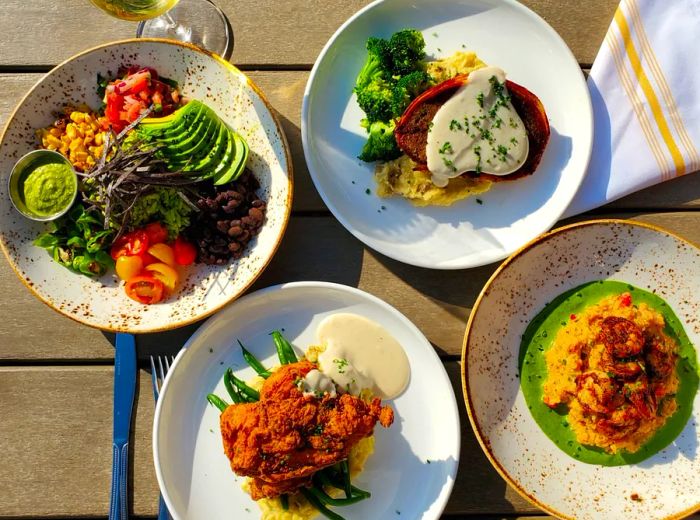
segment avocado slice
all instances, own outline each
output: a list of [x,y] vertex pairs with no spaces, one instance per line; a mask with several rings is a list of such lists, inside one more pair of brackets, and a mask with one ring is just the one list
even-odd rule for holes
[[146,118],[138,125],[137,130],[141,137],[150,140],[156,138],[164,139],[177,135],[192,122],[196,120],[203,108],[207,108],[204,104],[196,100],[192,100],[182,107],[167,116],[160,118]]
[[224,123],[219,124],[219,133],[213,146],[205,150],[205,154],[198,158],[194,158],[184,167],[184,171],[191,172],[198,172],[198,176],[202,179],[210,178],[217,167],[225,158],[225,155],[232,145],[229,133],[228,128]]
[[219,127],[222,123],[210,109],[210,114],[200,118],[198,126],[184,132],[185,138],[178,142],[173,142],[167,145],[164,151],[165,156],[173,162],[192,161],[196,161],[207,152],[206,151],[212,144],[217,137],[219,132]]
[[219,172],[216,172],[214,176],[214,185],[220,185],[236,180],[244,170],[246,165],[249,154],[249,148],[246,141],[235,131],[229,129],[235,150],[230,164]]

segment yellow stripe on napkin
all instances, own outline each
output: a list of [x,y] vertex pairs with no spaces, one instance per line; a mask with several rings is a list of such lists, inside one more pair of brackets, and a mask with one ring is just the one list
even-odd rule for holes
[[681,153],[672,135],[657,96],[647,76],[633,42],[628,23],[620,6],[618,8],[614,17],[623,39],[627,57],[630,63],[650,107],[660,133],[670,153],[676,168],[676,175],[683,175],[686,171],[685,162]]
[[633,82],[624,64],[623,54],[620,46],[617,40],[610,30],[605,38],[610,48],[612,56],[622,84],[625,91],[631,102],[632,107],[636,115],[641,128],[645,136],[661,172],[662,178],[666,178],[670,172],[670,167],[644,108],[643,103],[636,91],[634,87]]
[[700,158],[681,117],[671,90],[658,62],[645,30],[636,0],[628,0],[626,3],[632,23],[632,29],[636,35],[641,47],[642,56],[648,66],[666,105],[667,111],[675,129],[691,163],[688,168],[688,171],[693,171],[700,168]]

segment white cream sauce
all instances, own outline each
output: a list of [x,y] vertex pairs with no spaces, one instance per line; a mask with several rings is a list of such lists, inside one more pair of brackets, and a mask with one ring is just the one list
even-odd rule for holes
[[321,398],[324,394],[328,394],[331,397],[336,397],[337,394],[335,385],[332,379],[317,369],[310,370],[303,379],[299,381],[299,388],[302,392],[304,396],[311,396]]
[[317,329],[318,342],[326,348],[318,355],[319,368],[334,381],[341,390],[357,395],[364,389],[370,389],[374,395],[383,399],[392,399],[401,394],[408,384],[410,372],[409,361],[403,349],[396,339],[380,325],[359,315],[348,313],[338,313],[325,318]]
[[505,85],[505,71],[496,67],[486,67],[469,73],[467,83],[458,89],[452,97],[440,107],[434,117],[429,131],[426,150],[428,170],[432,173],[432,182],[439,187],[447,186],[448,180],[468,171],[498,175],[506,175],[519,169],[527,159],[529,148],[527,132],[521,119],[510,102],[510,97]]

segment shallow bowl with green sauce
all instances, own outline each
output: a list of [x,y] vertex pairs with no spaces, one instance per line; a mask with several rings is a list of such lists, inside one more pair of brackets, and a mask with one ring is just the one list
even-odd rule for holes
[[75,202],[78,192],[78,182],[77,175],[69,160],[58,152],[47,150],[35,150],[24,155],[17,161],[10,174],[8,181],[8,192],[13,205],[23,216],[36,221],[49,221],[57,219],[66,213]]
[[[633,221],[597,220],[566,226],[536,239],[506,260],[486,284],[472,310],[465,335],[462,359],[463,390],[470,421],[484,452],[502,477],[526,498],[545,511],[560,518],[678,518],[700,509],[700,399],[698,380],[697,350],[700,345],[700,248],[665,230]],[[543,356],[565,313],[577,313],[584,300],[591,302],[612,292],[631,291],[633,301],[646,301],[666,317],[667,332],[679,340],[681,360],[676,368],[682,381],[678,396],[680,408],[639,453],[611,456],[577,444],[566,424],[566,418],[539,406],[541,386],[547,376]]]

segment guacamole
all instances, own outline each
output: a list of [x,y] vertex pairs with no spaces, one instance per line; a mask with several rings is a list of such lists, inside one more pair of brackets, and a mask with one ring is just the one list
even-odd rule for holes
[[23,174],[19,181],[19,194],[22,202],[26,207],[28,211],[38,216],[47,217],[61,212],[71,205],[77,190],[77,179],[73,169],[65,162],[45,162],[41,161],[31,165]]

